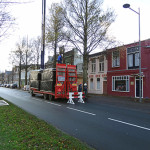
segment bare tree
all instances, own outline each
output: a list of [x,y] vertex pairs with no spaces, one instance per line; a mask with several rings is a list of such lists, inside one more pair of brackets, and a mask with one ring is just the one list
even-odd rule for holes
[[20,45],[18,42],[16,45],[16,50],[11,52],[10,56],[12,63],[13,64],[17,66],[19,66],[19,88],[21,88],[21,73],[22,65],[23,55],[22,46],[24,45]]
[[14,24],[14,20],[15,20],[8,11],[8,8],[7,10],[9,3],[7,3],[3,1],[1,1],[0,4],[0,40],[5,37],[8,30],[9,28],[10,30],[10,27]]
[[19,0],[1,0],[0,3],[0,40],[1,40],[7,36],[8,36],[8,30],[12,28],[15,23],[15,19],[11,14],[10,9],[9,11],[10,6],[13,6],[19,4],[25,4],[30,3],[33,1],[21,0],[23,1]]
[[15,51],[11,51],[9,58],[10,56],[10,61],[9,59],[10,63],[12,63],[14,65],[19,66],[19,88],[21,88],[21,72],[23,64],[25,64],[25,58],[24,60],[25,56],[25,52],[26,44],[26,40],[24,37],[21,41],[21,42],[16,43],[16,50]]
[[64,10],[66,10],[64,14],[65,21],[67,26],[67,28],[70,32],[70,37],[68,37],[70,41],[79,51],[83,56],[83,83],[87,83],[87,68],[88,56],[90,52],[91,52],[99,46],[102,46],[110,42],[110,40],[107,34],[108,29],[115,19],[115,16],[113,11],[109,9],[107,11],[103,11],[102,6],[103,1],[97,0],[64,0]]
[[57,3],[53,3],[51,6],[51,8],[49,10],[49,15],[50,15],[47,23],[46,30],[46,38],[48,43],[50,43],[52,48],[54,52],[54,64],[53,66],[55,69],[56,65],[56,54],[59,42],[60,43],[63,39],[64,41],[64,22],[63,11],[62,7],[58,4]]
[[28,42],[28,35],[27,38],[24,38],[24,42],[26,46],[25,46],[23,50],[24,56],[23,54],[23,59],[25,66],[25,85],[27,85],[27,78],[28,68],[31,63],[32,63],[34,56],[33,52],[34,54],[34,49],[32,47],[32,40],[29,40]]
[[33,52],[33,56],[34,54],[33,59],[35,65],[36,63],[36,69],[39,69],[39,65],[41,50],[41,38],[39,36],[35,39],[32,39],[34,40],[30,43],[32,43],[31,45]]

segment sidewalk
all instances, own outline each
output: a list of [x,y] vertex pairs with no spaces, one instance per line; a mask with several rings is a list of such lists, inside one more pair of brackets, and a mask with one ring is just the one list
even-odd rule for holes
[[146,100],[146,102],[144,99],[142,103],[139,102],[139,99],[132,98],[128,97],[122,97],[112,96],[102,95],[88,94],[87,104],[88,102],[92,103],[90,102],[94,101],[94,103],[101,104],[108,104],[109,102],[109,105],[113,105],[121,107],[125,107],[138,110],[143,111],[150,114],[150,100]]

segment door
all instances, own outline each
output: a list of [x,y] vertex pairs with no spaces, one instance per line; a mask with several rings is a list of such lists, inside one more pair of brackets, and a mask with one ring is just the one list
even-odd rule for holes
[[[140,97],[139,88],[140,88],[139,81],[139,77],[136,77],[135,82],[136,83],[135,86],[135,97]],[[143,78],[141,78],[141,95],[143,98]]]
[[107,81],[103,81],[103,94],[107,94]]

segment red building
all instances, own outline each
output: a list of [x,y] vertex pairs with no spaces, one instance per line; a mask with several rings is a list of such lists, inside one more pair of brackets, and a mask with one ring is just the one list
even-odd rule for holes
[[[107,50],[108,72],[107,70],[107,95],[120,96],[134,97],[138,98],[139,96],[139,44],[138,42],[130,44],[120,47]],[[142,79],[141,83],[142,87],[142,93],[141,93],[143,98],[150,98],[150,39],[142,41],[141,42],[141,65]]]

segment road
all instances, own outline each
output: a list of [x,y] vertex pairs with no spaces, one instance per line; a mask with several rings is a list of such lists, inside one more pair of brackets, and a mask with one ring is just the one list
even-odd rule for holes
[[92,147],[99,150],[146,150],[150,149],[150,111],[145,111],[141,109],[137,109],[130,107],[124,107],[124,105],[115,105],[111,102],[112,103],[102,101],[103,97],[98,98],[90,97],[85,104],[75,102],[75,105],[67,104],[66,101],[54,101],[50,102],[45,100],[40,97],[42,96],[31,97],[28,92],[19,90],[13,89],[4,88],[0,87],[0,96],[20,107],[28,112],[49,123],[61,130],[77,138],[86,143]]

